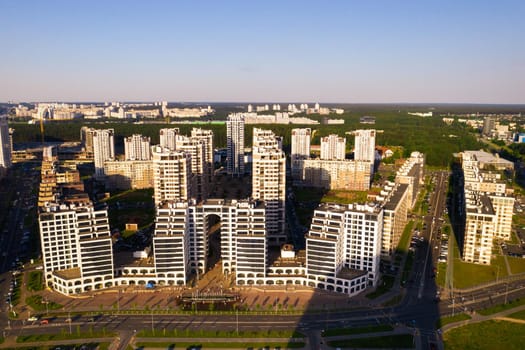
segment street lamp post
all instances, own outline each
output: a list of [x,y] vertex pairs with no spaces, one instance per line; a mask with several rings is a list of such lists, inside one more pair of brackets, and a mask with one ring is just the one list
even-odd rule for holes
[[238,336],[239,334],[239,323],[238,314],[238,310],[236,307],[236,332]]
[[151,314],[151,326],[152,332],[154,335],[154,324],[153,313],[153,309],[152,307]]
[[118,289],[117,300],[117,313],[120,313],[120,288]]

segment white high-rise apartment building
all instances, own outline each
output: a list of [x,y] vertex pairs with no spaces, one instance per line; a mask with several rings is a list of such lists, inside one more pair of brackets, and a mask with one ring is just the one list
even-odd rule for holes
[[424,183],[424,171],[425,157],[421,152],[414,151],[398,170],[396,174],[395,181],[396,183],[407,184],[409,185],[409,198],[410,206],[413,208],[417,200],[417,196],[419,189]]
[[230,114],[227,119],[227,171],[228,175],[241,176],[245,173],[244,160],[244,134],[245,118],[243,114]]
[[208,222],[211,217],[219,218],[221,225],[221,240],[220,249],[223,273],[229,274],[235,271],[235,276],[245,284],[256,284],[256,279],[265,282],[267,260],[267,253],[265,231],[265,208],[261,202],[212,199],[197,204],[190,202],[166,202],[158,208],[154,238],[153,238],[156,272],[159,279],[167,283],[185,284],[189,273],[198,274],[208,270],[207,261],[209,247]]
[[204,142],[205,156],[205,160],[207,169],[208,179],[207,178],[208,184],[213,184],[214,162],[214,156],[213,135],[213,131],[209,130],[206,130],[198,128],[192,128],[191,135],[192,139],[200,140]]
[[182,201],[190,199],[192,191],[191,186],[191,156],[187,152],[175,151],[159,146],[153,146],[152,151],[154,186],[154,195],[156,206],[165,201]]
[[324,160],[341,160],[345,159],[346,145],[346,140],[344,137],[340,137],[337,135],[333,134],[326,137],[321,137],[321,151],[320,158]]
[[96,210],[91,203],[80,203],[75,204],[57,203],[47,204],[39,216],[40,235],[42,247],[42,253],[46,285],[57,291],[67,295],[80,293],[92,290],[105,288],[113,286],[114,279],[112,241],[110,231],[107,210]]
[[299,157],[302,159],[308,159],[310,156],[311,128],[296,128],[292,129],[291,138],[291,157]]
[[291,171],[293,179],[298,179],[300,176],[300,171],[301,169],[298,165],[297,161],[307,159],[310,157],[310,152],[311,128],[296,128],[292,129],[291,138]]
[[133,134],[133,135],[124,139],[125,153],[125,160],[151,160],[151,155],[150,138],[143,136],[139,134]]
[[286,158],[284,152],[280,149],[282,142],[271,131],[253,128],[253,152],[252,175],[252,198],[265,201],[266,210],[266,225],[268,238],[270,244],[277,244],[284,243],[286,239],[285,226],[286,174]]
[[463,260],[473,263],[490,265],[492,253],[496,216],[489,198],[485,195],[481,195],[477,193],[472,193],[465,206],[465,227],[463,249]]
[[12,164],[12,153],[10,137],[8,123],[6,116],[0,116],[0,168],[9,168]]
[[487,265],[491,263],[493,240],[497,238],[507,240],[511,239],[512,220],[515,198],[507,195],[506,183],[499,172],[481,169],[481,162],[486,156],[483,152],[471,151],[466,151],[461,153],[464,184],[465,218],[465,228],[463,248],[463,260],[469,262]]
[[95,176],[104,176],[104,162],[110,160],[115,160],[114,137],[114,129],[98,129],[93,132],[93,146],[94,154]]
[[[383,222],[383,208],[378,204],[370,205],[351,204],[349,205],[321,204],[319,209],[315,210],[310,229],[306,238],[306,263],[308,278],[315,281],[316,285],[320,284],[324,287],[331,285],[334,290],[339,286],[352,289],[346,292],[352,294],[358,290],[364,289],[367,284],[375,286],[379,279],[379,271]],[[362,275],[363,279],[353,288],[354,282],[349,285],[348,280]]]
[[382,249],[381,253],[383,258],[387,259],[391,259],[398,245],[408,220],[408,212],[411,205],[410,201],[409,188],[408,184],[393,183],[389,182],[380,192],[380,196],[385,198],[383,205],[384,212],[382,242]]
[[164,129],[160,129],[159,133],[160,139],[160,146],[164,148],[167,148],[171,150],[175,150],[176,148],[176,138],[179,133],[180,133],[179,128],[162,128]]
[[91,127],[83,126],[80,131],[80,137],[82,145],[86,153],[86,157],[91,158],[94,156],[93,134],[97,130]]
[[201,200],[207,198],[208,192],[208,164],[206,160],[206,145],[205,140],[181,135],[178,135],[176,139],[176,150],[180,152],[185,152],[190,156],[192,180],[191,186],[192,190],[191,197]]
[[368,129],[364,130],[354,130],[355,140],[354,148],[355,146],[354,155],[354,160],[369,161],[373,166],[375,159],[375,148],[376,130],[372,129]]

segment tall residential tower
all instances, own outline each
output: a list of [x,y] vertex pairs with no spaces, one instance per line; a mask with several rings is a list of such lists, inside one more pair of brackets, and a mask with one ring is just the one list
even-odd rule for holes
[[114,129],[98,129],[93,131],[93,148],[94,154],[95,176],[104,176],[104,162],[110,160],[115,160],[114,135]]
[[340,137],[337,135],[333,134],[326,137],[321,138],[321,151],[320,158],[324,160],[341,160],[345,159],[346,140],[344,137]]
[[268,242],[273,245],[283,243],[286,241],[285,225],[286,175],[286,158],[284,153],[281,148],[282,143],[281,139],[275,136],[271,131],[254,128],[253,133],[252,198],[265,201],[266,211],[266,223]]
[[150,138],[143,136],[139,134],[133,134],[133,135],[124,139],[125,153],[125,160],[151,160]]
[[[12,163],[12,152],[7,117],[3,116],[0,116],[0,167],[5,169],[10,167]],[[0,169],[0,175],[2,173]]]
[[244,167],[244,126],[245,124],[244,115],[240,114],[230,114],[227,119],[227,172],[229,175],[242,176],[245,170]]

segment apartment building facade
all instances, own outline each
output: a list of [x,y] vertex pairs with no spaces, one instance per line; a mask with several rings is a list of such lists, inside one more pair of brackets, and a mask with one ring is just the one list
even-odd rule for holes
[[245,174],[244,153],[245,142],[244,137],[245,119],[243,114],[230,114],[227,118],[226,127],[227,125],[227,174],[233,176],[241,176]]

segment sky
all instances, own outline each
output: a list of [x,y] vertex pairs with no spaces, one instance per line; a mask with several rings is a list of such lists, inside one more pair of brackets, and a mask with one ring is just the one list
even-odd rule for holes
[[0,101],[83,101],[266,102],[391,103],[525,103],[525,0],[472,0],[296,1],[292,0],[236,1],[109,1],[99,0],[57,1],[0,0]]

